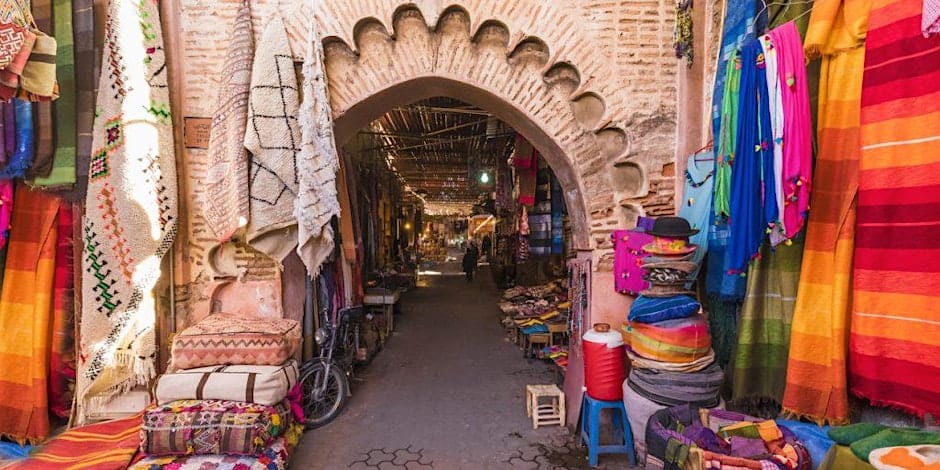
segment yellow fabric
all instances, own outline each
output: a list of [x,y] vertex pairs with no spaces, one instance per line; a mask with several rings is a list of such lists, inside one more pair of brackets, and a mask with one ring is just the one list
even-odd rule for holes
[[786,387],[783,402],[785,412],[822,423],[842,424],[848,419],[847,376],[846,369],[849,315],[852,309],[851,294],[856,202],[860,151],[860,104],[864,63],[864,45],[869,5],[869,0],[820,0],[815,3],[804,45],[809,56],[822,55],[820,78],[817,139],[819,146],[800,284],[793,318]]

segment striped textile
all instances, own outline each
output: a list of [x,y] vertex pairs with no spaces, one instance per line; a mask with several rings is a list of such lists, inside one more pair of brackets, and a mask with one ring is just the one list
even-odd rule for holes
[[53,303],[52,295],[55,271],[56,227],[59,200],[51,195],[19,185],[16,192],[11,234],[7,255],[2,292],[0,296],[0,368],[0,435],[21,442],[39,443],[49,435],[48,402],[48,360],[50,352],[50,332]]
[[689,363],[706,356],[711,352],[711,341],[705,318],[699,314],[689,318],[666,321],[654,324],[633,323],[628,326],[628,331],[630,338],[630,346],[633,351],[646,358],[658,361],[674,363]]
[[849,364],[851,392],[880,405],[896,407],[921,416],[925,413],[940,414],[940,310],[936,307],[940,298],[940,142],[940,37],[923,38],[920,28],[920,9],[918,2],[910,0],[872,0],[872,12],[867,39],[861,109],[861,152],[854,276],[855,285],[851,323]]
[[54,0],[54,21],[57,45],[56,62],[56,77],[61,96],[53,104],[55,141],[54,152],[48,174],[33,180],[32,184],[42,187],[68,189],[76,182],[76,97],[73,37],[72,24],[72,0]]
[[820,422],[843,423],[848,417],[846,362],[847,331],[851,301],[851,278],[859,152],[859,105],[864,57],[864,43],[868,14],[868,3],[837,0],[820,0],[815,3],[803,48],[810,57],[822,55],[818,102],[818,149],[813,188],[812,202],[802,263],[800,284],[793,319],[783,406],[787,413]]
[[16,462],[3,470],[33,470],[37,469],[50,470],[112,470],[125,469],[131,464],[140,444],[141,413],[134,416],[71,429],[49,441],[37,450],[27,459]]
[[733,366],[731,370],[733,395],[734,400],[757,400],[769,398],[778,404],[782,401],[785,383],[791,324],[800,276],[800,268],[803,248],[802,240],[796,240],[790,245],[780,245],[774,251],[765,243],[759,261],[753,264],[749,271],[746,297],[738,321],[737,342],[732,360]]
[[74,318],[74,294],[73,217],[71,204],[63,203],[58,209],[54,286],[54,299],[52,317],[52,337],[50,361],[49,397],[51,411],[61,419],[70,416],[75,377]]
[[640,395],[654,402],[668,406],[681,405],[685,404],[709,408],[717,406],[720,402],[719,392],[724,376],[722,369],[717,364],[712,364],[698,372],[670,372],[645,369],[631,369],[628,380],[628,386]]

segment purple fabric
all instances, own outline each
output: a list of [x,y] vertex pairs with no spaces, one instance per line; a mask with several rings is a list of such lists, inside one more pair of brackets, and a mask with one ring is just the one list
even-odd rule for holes
[[614,280],[616,293],[636,295],[641,291],[649,287],[649,282],[643,279],[642,259],[649,256],[642,248],[653,241],[653,236],[634,229],[632,230],[615,230],[611,236],[614,247]]
[[651,230],[655,223],[656,218],[642,216],[638,218],[636,230],[645,232]]
[[770,456],[764,443],[761,439],[756,439],[737,436],[732,436],[730,440],[731,450],[731,454],[729,455],[745,458],[758,459],[768,457]]

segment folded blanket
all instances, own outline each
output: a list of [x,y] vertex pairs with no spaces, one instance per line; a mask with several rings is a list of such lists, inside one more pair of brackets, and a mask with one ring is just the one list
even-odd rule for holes
[[4,467],[4,470],[34,470],[38,469],[49,470],[117,470],[127,468],[138,450],[140,440],[141,414],[130,417],[99,423],[87,426],[74,428],[50,440],[40,447],[35,449],[29,458],[15,462],[10,466]]
[[720,367],[713,363],[702,371],[691,373],[683,373],[659,371],[654,371],[647,369],[631,369],[628,380],[629,386],[639,394],[655,402],[665,405],[675,405],[688,404],[705,407],[715,407],[719,402],[719,392],[724,376]]
[[259,456],[280,437],[294,420],[289,404],[285,401],[273,406],[260,405],[252,403],[217,400],[181,400],[161,406],[153,406],[144,412],[140,447],[142,452],[152,455],[226,454]]
[[242,401],[264,405],[274,405],[280,403],[297,382],[299,374],[298,363],[292,359],[281,366],[250,365],[215,366],[188,369],[162,375],[157,380],[154,390],[154,394],[157,404],[163,405],[178,400],[196,399],[201,400],[231,400]]
[[700,314],[689,318],[663,321],[654,324],[632,323],[628,326],[631,349],[643,357],[659,361],[675,363],[685,363],[692,362],[707,355],[711,350],[711,340],[705,319]]

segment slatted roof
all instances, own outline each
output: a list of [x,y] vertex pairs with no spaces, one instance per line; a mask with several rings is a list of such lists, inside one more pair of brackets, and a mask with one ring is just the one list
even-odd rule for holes
[[[455,99],[440,97],[420,101],[411,105],[391,110],[360,133],[370,145],[360,150],[365,154],[382,155],[402,181],[407,193],[424,200],[426,212],[433,214],[459,213],[468,214],[482,192],[491,191],[497,158],[508,158],[513,146],[515,133],[510,127],[484,110]],[[488,186],[480,184],[480,174],[485,171],[489,174],[490,182]]]

